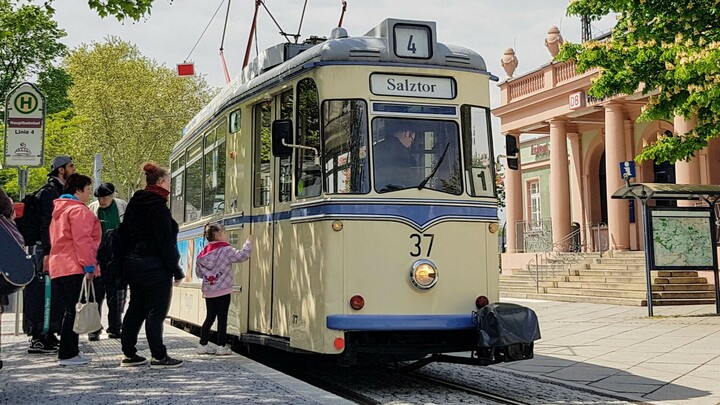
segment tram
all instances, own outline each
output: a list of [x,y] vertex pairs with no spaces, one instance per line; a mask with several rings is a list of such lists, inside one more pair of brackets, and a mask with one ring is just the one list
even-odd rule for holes
[[448,361],[483,365],[532,358],[534,341],[540,338],[537,318],[529,308],[498,302],[498,209],[489,107],[489,82],[493,78],[480,55],[468,49],[438,43],[435,22],[387,19],[363,36],[352,37],[342,28],[335,28],[329,39],[313,37],[301,44],[282,44],[264,51],[187,124],[171,155],[171,212],[180,225],[178,248],[187,277],[183,285],[175,288],[169,317],[176,324],[197,326],[203,322],[205,311],[199,280],[194,275],[194,260],[203,247],[203,226],[213,220],[225,224],[232,245],[240,247],[249,234],[256,235],[256,245],[249,263],[237,264],[227,332],[240,345],[264,345],[295,352],[335,355],[341,364],[408,361]]

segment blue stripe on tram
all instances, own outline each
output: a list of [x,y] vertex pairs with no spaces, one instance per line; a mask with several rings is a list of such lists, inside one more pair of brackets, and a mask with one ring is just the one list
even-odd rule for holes
[[469,312],[468,314],[446,315],[330,315],[326,317],[326,325],[329,329],[349,331],[378,331],[419,330],[457,330],[474,329],[475,325],[472,316]]
[[[412,204],[403,203],[393,204],[351,203],[324,203],[297,208],[287,211],[249,216],[234,216],[226,218],[223,222],[225,226],[255,223],[260,223],[291,219],[297,221],[325,218],[400,220],[410,223],[419,228],[424,228],[441,219],[472,220],[485,220],[496,221],[498,216],[498,209],[494,207],[482,206],[471,206]],[[186,230],[181,232],[180,237],[185,237],[201,231],[201,227]]]

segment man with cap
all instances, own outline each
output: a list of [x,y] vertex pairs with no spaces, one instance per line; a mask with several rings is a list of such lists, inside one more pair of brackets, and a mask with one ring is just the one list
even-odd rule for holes
[[[94,278],[94,283],[100,309],[102,305],[102,300],[107,296],[108,314],[108,326],[107,330],[109,338],[121,338],[121,332],[122,314],[124,307],[126,292],[126,286],[114,279],[110,279],[108,275]],[[127,202],[115,197],[115,187],[112,183],[104,182],[99,185],[93,194],[98,199],[90,204],[89,208],[100,220],[103,238],[108,237],[108,232],[118,228],[125,212]],[[94,341],[99,340],[100,330],[89,334],[89,340]],[[101,262],[99,253],[98,262],[101,269],[108,263]]]
[[[50,327],[47,333],[43,335],[45,296],[44,277],[37,277],[25,288],[24,301],[24,308],[25,332],[31,335],[30,346],[27,353],[50,353],[57,352],[59,345],[59,341],[54,334],[59,328],[62,317],[62,306],[55,288],[51,287],[51,306]],[[35,195],[38,201],[40,224],[40,240],[33,248],[38,273],[47,275],[49,271],[48,264],[51,247],[49,231],[55,200],[62,194],[66,179],[76,171],[72,158],[67,155],[58,155],[52,159],[48,176],[48,181]],[[57,313],[59,317],[57,322],[52,321]]]

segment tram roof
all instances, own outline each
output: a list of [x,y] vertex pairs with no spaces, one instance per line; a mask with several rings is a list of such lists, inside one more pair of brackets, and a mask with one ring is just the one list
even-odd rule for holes
[[[343,28],[335,28],[330,38],[318,44],[279,44],[262,52],[233,80],[216,95],[183,129],[183,136],[194,133],[222,111],[241,100],[256,95],[269,86],[293,76],[303,71],[327,64],[364,64],[382,66],[401,66],[432,67],[475,71],[489,75],[494,80],[498,80],[488,72],[484,59],[477,53],[467,48],[435,42],[432,57],[427,59],[409,59],[396,56],[391,50],[388,28],[392,24],[426,24],[432,27],[435,39],[435,22],[429,22],[387,19],[363,36],[349,37]],[[278,59],[278,51],[292,56],[286,60]],[[178,145],[187,139],[183,138]]]

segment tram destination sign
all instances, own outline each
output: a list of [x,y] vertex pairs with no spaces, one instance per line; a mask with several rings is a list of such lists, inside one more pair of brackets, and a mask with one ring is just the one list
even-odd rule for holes
[[41,91],[32,83],[25,82],[14,88],[7,96],[5,107],[5,125],[3,167],[41,167],[44,163],[45,102],[45,98]]
[[456,97],[456,85],[454,79],[445,77],[416,76],[410,75],[381,74],[376,73],[370,75],[370,89],[373,94],[378,95],[427,98],[452,99]]

